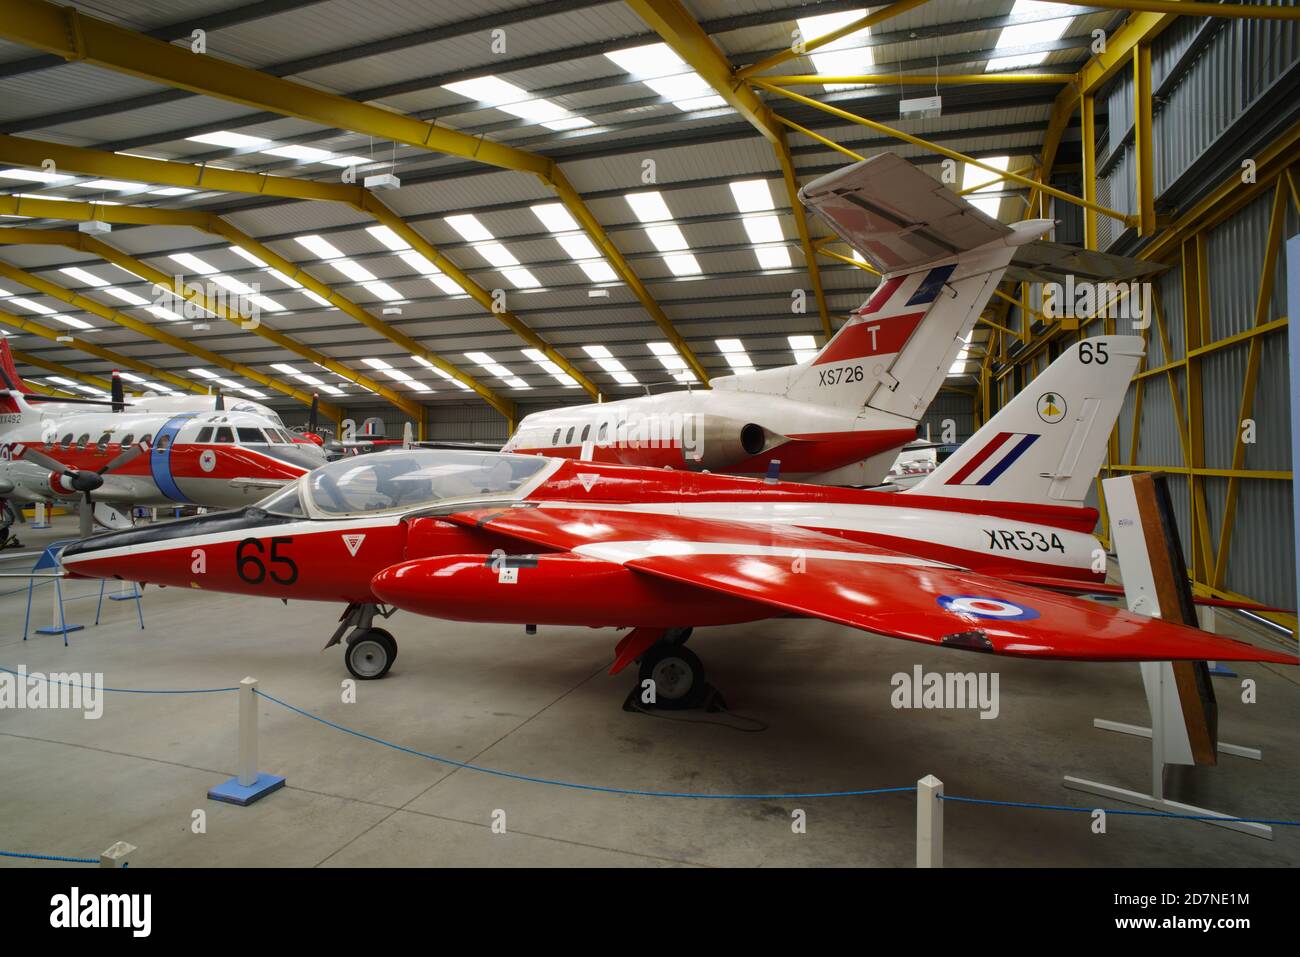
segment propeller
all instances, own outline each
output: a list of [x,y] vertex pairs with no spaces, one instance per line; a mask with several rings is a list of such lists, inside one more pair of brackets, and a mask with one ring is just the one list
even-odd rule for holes
[[114,368],[111,375],[111,395],[112,411],[116,413],[124,411],[126,405],[124,391],[119,371]]
[[80,537],[87,537],[93,532],[93,504],[92,493],[103,485],[104,475],[129,463],[146,451],[144,443],[137,443],[122,452],[100,468],[94,471],[69,468],[57,460],[29,446],[24,446],[15,456],[49,470],[53,474],[63,476],[66,481],[64,486],[67,490],[80,493],[79,526]]
[[214,411],[225,411],[224,395],[221,391],[217,391],[214,407]]
[[308,432],[314,435],[318,435],[317,429],[318,427],[318,411],[319,401],[318,394],[313,393],[313,395],[309,413]]

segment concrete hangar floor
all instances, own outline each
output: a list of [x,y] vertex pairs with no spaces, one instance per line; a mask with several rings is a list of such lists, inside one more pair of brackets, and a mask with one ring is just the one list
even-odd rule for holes
[[[994,659],[876,638],[820,621],[789,620],[697,631],[692,642],[733,712],[656,717],[621,710],[633,676],[608,677],[614,632],[459,624],[399,614],[388,622],[402,648],[392,672],[380,681],[358,682],[356,703],[341,701],[345,671],[338,647],[320,652],[340,609],[152,587],[145,591],[143,631],[130,603],[106,603],[102,624],[93,628],[95,584],[67,582],[69,620],[86,624],[65,649],[58,635],[21,640],[27,592],[21,580],[9,579],[0,602],[0,665],[36,672],[101,672],[108,687],[159,690],[232,686],[252,674],[266,693],[330,721],[410,748],[493,769],[578,783],[660,791],[765,794],[904,786],[933,773],[953,795],[1085,807],[1088,797],[1062,788],[1065,773],[1143,790],[1149,784],[1149,746],[1143,740],[1093,729],[1094,716],[1144,725],[1146,714],[1137,666]],[[138,846],[134,866],[912,866],[915,853],[915,795],[721,801],[650,797],[567,789],[448,766],[334,729],[265,700],[260,701],[260,769],[287,776],[286,787],[245,808],[209,801],[206,790],[232,775],[237,760],[235,694],[107,694],[98,721],[69,710],[0,710],[0,848],[93,857],[119,839]],[[1280,827],[1271,842],[1195,822],[1111,815],[1104,834],[1094,834],[1089,815],[947,803],[945,841],[948,866],[1295,866],[1300,864],[1300,833]],[[1245,664],[1235,670],[1258,683],[1258,704],[1241,703],[1238,680],[1217,679],[1221,739],[1262,748],[1263,763],[1226,756],[1175,798],[1245,817],[1294,818],[1300,759],[1286,735],[1300,720],[1300,686],[1287,669]],[[998,671],[1001,709],[993,721],[972,710],[895,710],[890,677],[920,664],[927,671]],[[73,532],[66,517],[50,531],[17,530],[28,548]],[[36,625],[49,623],[49,586],[40,587],[32,607]],[[0,858],[0,867],[40,866],[32,861]],[[206,812],[205,834],[192,828],[196,809]],[[806,812],[804,833],[792,828],[795,810]]]

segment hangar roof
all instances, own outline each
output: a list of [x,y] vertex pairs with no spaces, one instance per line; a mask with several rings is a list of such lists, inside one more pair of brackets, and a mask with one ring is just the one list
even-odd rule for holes
[[[631,4],[606,0],[481,0],[470,9],[448,0],[104,0],[73,4],[88,16],[187,48],[203,43],[208,55],[553,160],[645,289],[643,298],[611,265],[541,177],[182,89],[97,63],[73,61],[0,40],[0,133],[55,144],[332,184],[392,172],[402,188],[375,194],[484,291],[501,290],[507,311],[609,398],[675,386],[691,374],[647,304],[647,296],[709,375],[789,364],[824,333],[795,216],[772,143],[672,53]],[[0,194],[215,214],[462,373],[512,401],[569,402],[587,398],[573,377],[369,214],[347,204],[83,175],[44,175],[30,164],[6,162],[0,170]],[[1093,30],[1118,23],[1116,12],[1023,0],[931,0],[776,69],[780,74],[861,73],[913,80],[846,87],[798,86],[796,92],[1015,170],[1036,159],[1059,83],[928,85],[927,77],[1005,72],[1074,73],[1089,58]],[[84,296],[73,304],[0,273],[0,309],[191,380],[290,405],[290,396],[108,320],[84,300],[100,303],[195,346],[348,407],[385,402],[368,388],[278,343],[217,319],[197,321],[155,299],[152,283],[84,248],[23,242],[0,247],[0,261]],[[422,405],[479,400],[394,341],[260,260],[235,253],[229,238],[189,226],[126,223],[97,238],[166,275],[217,283],[230,292],[256,287],[264,325]],[[688,0],[685,8],[736,68],[788,48],[797,29],[809,40],[866,13],[863,4],[838,0]],[[939,156],[765,91],[758,96],[778,114],[865,156],[888,148],[939,173]],[[817,258],[832,326],[862,301],[877,279],[848,262]],[[102,378],[115,363],[7,326],[2,327],[22,355]],[[789,151],[802,182],[849,162],[829,146],[792,132]],[[1024,215],[1024,193],[996,184],[982,196],[982,206],[1008,222]],[[899,119],[899,99],[938,93],[944,98],[940,117]],[[46,215],[5,218],[5,226],[70,231],[76,225]],[[19,371],[59,388],[62,377],[24,359]],[[952,382],[968,381],[973,359],[955,364]],[[808,289],[806,312],[791,309],[794,289]],[[983,326],[975,332],[968,355],[979,358]],[[831,235],[810,216],[813,241]]]

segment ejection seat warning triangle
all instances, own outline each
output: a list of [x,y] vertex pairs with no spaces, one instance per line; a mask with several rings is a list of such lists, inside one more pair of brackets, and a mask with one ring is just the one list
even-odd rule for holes
[[355,557],[365,537],[365,534],[345,534],[341,536],[343,541],[351,556]]
[[577,477],[585,491],[589,492],[599,477],[596,473],[578,473]]

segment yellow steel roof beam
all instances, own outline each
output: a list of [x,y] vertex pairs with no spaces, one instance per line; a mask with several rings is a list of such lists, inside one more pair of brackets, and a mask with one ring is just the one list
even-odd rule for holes
[[12,350],[11,354],[17,360],[62,376],[75,379],[107,393],[111,393],[111,382],[101,377],[79,371],[19,350]]
[[[111,363],[116,367],[129,369],[151,377],[169,382],[184,390],[192,391],[198,394],[208,394],[208,387],[131,357],[99,346],[60,330],[54,329],[28,318],[15,315],[0,309],[0,324],[73,348]],[[126,385],[127,391],[141,392],[136,385]]]
[[[313,400],[313,394],[272,378],[248,366],[234,361],[66,288],[0,260],[0,275],[20,283],[43,294],[51,296],[180,351],[266,386],[309,405]],[[70,238],[81,234],[0,228],[0,243],[21,243],[22,237],[13,236],[17,232],[34,232],[44,235]],[[321,413],[337,421],[342,418],[342,409],[322,400],[319,406]],[[52,244],[60,244],[58,237],[47,241]]]
[[698,23],[678,0],[627,0],[628,5],[689,65],[721,96],[772,144],[781,167],[825,334],[831,335],[831,325],[823,287],[803,210],[798,198],[798,181],[784,132],[770,109],[751,88],[737,78],[728,59]]
[[764,60],[741,69],[735,74],[738,79],[744,79],[797,57],[806,55],[830,43],[900,15],[924,4],[928,0],[897,0],[892,4],[881,8],[842,27],[816,38],[804,40],[797,49],[792,44],[790,49],[772,55]]
[[[1088,5],[1115,10],[1149,12],[1164,14],[1245,19],[1300,20],[1300,8],[1239,3],[1192,2],[1192,0],[1094,0],[1088,0]],[[1076,0],[1045,0],[1057,4],[1073,4]]]
[[[222,171],[221,186],[204,186],[233,192],[343,202],[399,232],[475,300],[529,344],[539,349],[564,369],[593,397],[600,391],[590,379],[510,310],[496,310],[491,294],[406,224],[398,215],[365,188],[340,184],[322,183],[236,171]],[[54,160],[56,168],[108,177],[166,184],[195,183],[202,169],[173,161],[141,159],[0,134],[0,161],[39,167],[44,159]],[[116,206],[97,206],[93,218],[115,223],[185,225],[211,231],[207,214],[165,209]],[[0,211],[58,219],[61,208],[77,204],[57,201],[0,197]],[[513,417],[513,403],[421,347],[417,351],[473,388],[508,419]],[[506,403],[512,407],[509,413],[502,409]]]
[[42,0],[0,0],[0,36],[75,61],[82,61],[166,85],[335,128],[339,128],[516,171],[532,173],[551,187],[615,268],[704,383],[709,376],[583,202],[549,158],[295,82],[167,43]]

